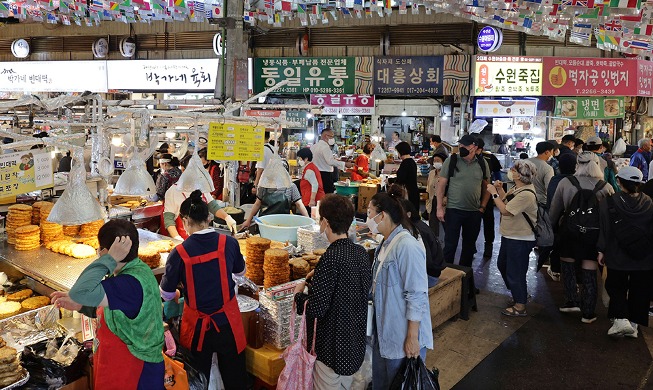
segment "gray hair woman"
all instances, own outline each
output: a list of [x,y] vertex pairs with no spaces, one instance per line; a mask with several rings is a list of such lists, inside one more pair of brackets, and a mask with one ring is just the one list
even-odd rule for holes
[[501,214],[500,229],[501,237],[501,245],[497,260],[497,266],[507,287],[511,292],[513,299],[513,303],[500,312],[504,315],[514,317],[526,316],[527,290],[526,276],[529,263],[529,255],[535,244],[535,236],[531,226],[536,223],[538,209],[534,186],[531,182],[537,173],[537,168],[533,163],[527,160],[517,160],[508,173],[508,179],[516,184],[508,193],[504,193],[502,181],[496,181],[492,184],[488,184],[487,188]]
[[[560,244],[559,249],[561,264],[561,275],[565,290],[566,302],[559,310],[566,313],[573,312],[582,312],[581,322],[590,324],[596,320],[595,311],[597,296],[597,245],[599,230],[597,225],[597,229],[590,230],[580,239],[569,232],[557,232]],[[561,180],[555,192],[549,211],[550,222],[553,226],[563,228],[568,225],[560,222],[563,213],[568,217],[575,195],[581,190],[591,190],[595,193],[598,203],[604,198],[614,193],[614,188],[603,180],[604,174],[600,167],[599,157],[595,153],[587,151],[578,154],[576,171],[574,175]],[[581,262],[582,276],[581,293],[579,298],[576,277],[575,261]]]

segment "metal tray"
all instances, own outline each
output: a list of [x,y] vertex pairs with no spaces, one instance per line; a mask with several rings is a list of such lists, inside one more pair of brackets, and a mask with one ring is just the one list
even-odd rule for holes
[[[52,327],[47,327],[39,329],[37,323],[37,316],[45,317],[52,308],[52,304],[44,307],[33,310],[4,319],[0,321],[0,335],[6,342],[8,346],[15,348],[18,352],[22,352],[25,346],[34,344],[51,338],[58,337],[66,333],[66,330],[57,322],[56,326]],[[57,312],[57,319],[60,317]]]
[[16,382],[12,384],[1,389],[0,390],[8,390],[16,388],[22,386],[28,382],[30,378],[29,372],[23,368],[23,378]]

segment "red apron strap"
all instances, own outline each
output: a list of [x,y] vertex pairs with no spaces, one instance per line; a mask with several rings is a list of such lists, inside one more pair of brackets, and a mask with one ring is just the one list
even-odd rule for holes
[[193,264],[192,260],[185,249],[183,243],[176,247],[177,250],[184,263],[185,269],[186,283],[186,287],[188,295],[187,303],[191,308],[196,309],[196,299],[194,278],[193,271]]
[[221,280],[221,284],[223,299],[223,305],[230,300],[230,295],[226,263],[225,252],[226,236],[221,234],[219,235],[217,256],[219,264],[220,270]]

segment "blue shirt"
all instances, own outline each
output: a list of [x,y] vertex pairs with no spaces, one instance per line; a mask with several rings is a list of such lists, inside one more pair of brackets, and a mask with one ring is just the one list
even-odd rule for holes
[[645,181],[648,177],[648,172],[649,168],[650,158],[647,159],[646,152],[644,152],[639,148],[631,157],[630,162],[630,166],[637,167],[642,173]]
[[[376,331],[375,336],[382,357],[388,359],[400,359],[405,357],[404,344],[406,338],[409,321],[420,321],[418,339],[420,348],[433,348],[433,338],[428,297],[428,281],[426,271],[426,259],[424,249],[412,235],[406,234],[388,251],[387,249],[398,234],[406,229],[399,225],[376,250],[372,274],[374,287],[373,298],[374,303]],[[380,262],[379,253],[383,250],[387,252],[383,263],[379,268]]]

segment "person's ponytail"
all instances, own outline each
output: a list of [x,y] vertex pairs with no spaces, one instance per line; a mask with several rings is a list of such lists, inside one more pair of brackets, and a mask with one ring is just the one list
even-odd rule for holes
[[188,218],[196,224],[203,223],[207,220],[209,213],[208,204],[202,199],[202,193],[200,190],[196,190],[191,193],[189,197],[183,201],[180,207],[180,216]]

